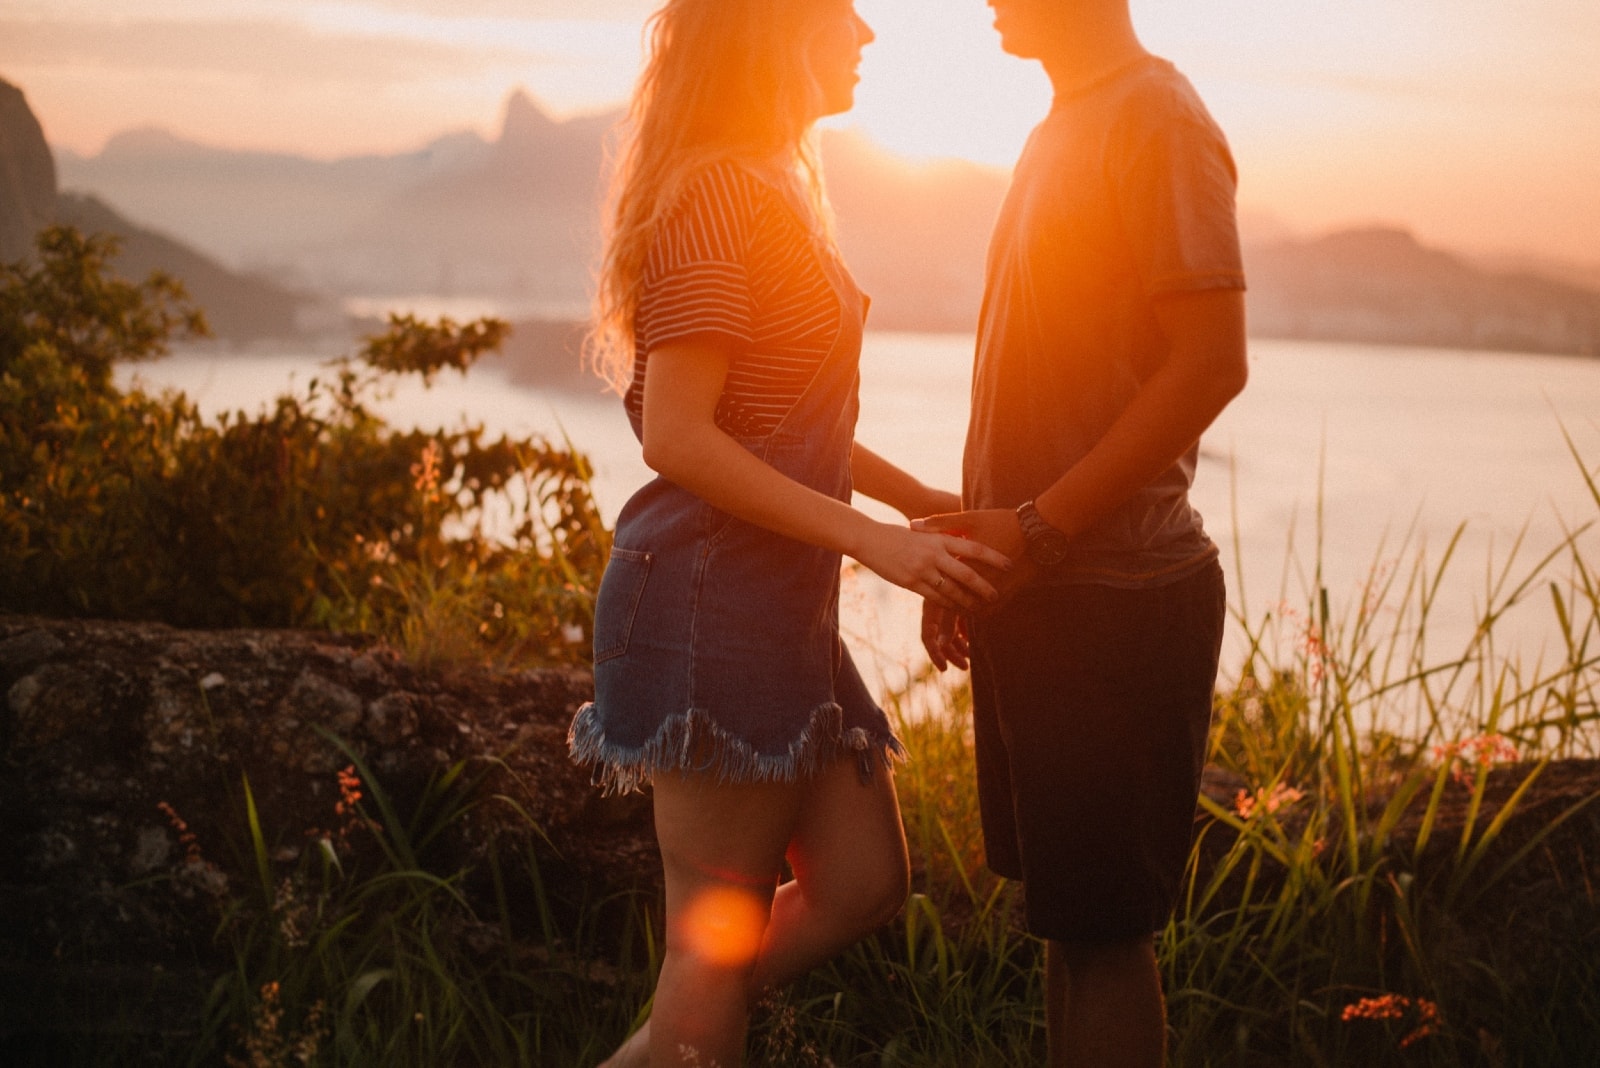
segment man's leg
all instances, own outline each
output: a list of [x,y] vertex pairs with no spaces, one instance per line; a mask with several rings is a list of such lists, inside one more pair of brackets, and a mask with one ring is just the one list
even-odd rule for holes
[[1133,591],[1088,587],[1030,591],[1008,610],[980,623],[973,661],[974,694],[983,763],[984,704],[992,704],[1013,803],[1008,807],[984,796],[986,842],[991,831],[990,808],[1015,819],[1015,831],[999,837],[1018,852],[1030,931],[1047,940],[1047,1014],[1051,1065],[1161,1065],[1165,1042],[1165,1011],[1151,933],[1163,924],[1179,891],[1187,858],[1221,636],[1223,600],[1220,570],[1213,568],[1167,587]]
[[1164,1064],[1166,1029],[1165,1006],[1152,938],[1101,945],[1047,941],[1046,968],[1046,1017],[1050,1068],[1089,1068],[1094,1065],[1121,1068],[1159,1068]]

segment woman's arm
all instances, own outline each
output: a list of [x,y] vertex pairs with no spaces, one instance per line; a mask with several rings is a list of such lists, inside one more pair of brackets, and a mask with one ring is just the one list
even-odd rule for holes
[[855,491],[893,507],[908,519],[957,511],[961,508],[958,494],[929,487],[913,476],[857,442],[853,447],[851,460],[852,476]]
[[643,392],[644,460],[654,471],[720,509],[783,535],[852,556],[888,580],[948,607],[975,608],[997,596],[992,585],[961,559],[967,557],[1002,570],[1010,567],[1006,556],[958,536],[918,532],[874,520],[846,504],[791,480],[754,456],[716,426],[714,416],[731,357],[725,348],[687,339],[652,350],[647,364]]

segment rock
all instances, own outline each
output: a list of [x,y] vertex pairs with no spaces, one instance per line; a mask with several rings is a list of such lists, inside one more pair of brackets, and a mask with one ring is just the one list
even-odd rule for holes
[[[496,910],[486,857],[529,850],[554,908],[659,888],[659,862],[646,798],[597,803],[598,793],[566,756],[565,731],[573,713],[593,693],[590,675],[578,670],[423,672],[369,639],[296,631],[182,631],[156,624],[48,620],[0,615],[0,911],[0,1040],[95,973],[186,986],[155,991],[169,1017],[183,1000],[197,1014],[204,998],[189,996],[230,965],[213,940],[215,916],[197,904],[258,885],[245,818],[245,789],[254,800],[275,879],[291,872],[311,840],[339,833],[340,769],[357,763],[362,792],[381,790],[404,820],[432,780],[459,766],[462,781],[477,781],[478,803],[431,847],[435,871],[468,873],[461,886],[485,916]],[[376,838],[353,834],[346,862],[380,858]],[[111,1027],[115,1021],[73,1018],[60,1026]],[[532,900],[527,888],[507,884],[513,899]],[[92,1000],[110,1014],[118,998]]]
[[0,643],[0,671],[23,670],[60,652],[63,645],[46,630],[37,629],[22,632]]
[[20,88],[0,79],[0,263],[9,263],[28,258],[32,252],[35,233],[55,220],[57,181],[54,161],[41,127]]

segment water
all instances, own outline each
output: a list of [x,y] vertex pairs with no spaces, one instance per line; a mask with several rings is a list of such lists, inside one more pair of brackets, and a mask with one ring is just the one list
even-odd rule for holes
[[[1251,383],[1206,436],[1193,499],[1223,550],[1233,608],[1255,618],[1285,602],[1303,611],[1313,598],[1316,559],[1336,617],[1359,597],[1360,585],[1373,569],[1408,568],[1423,550],[1436,562],[1460,524],[1466,525],[1440,602],[1429,617],[1430,646],[1440,660],[1462,648],[1478,617],[1490,571],[1502,565],[1520,535],[1518,575],[1577,526],[1600,517],[1561,432],[1564,423],[1592,470],[1600,461],[1600,362],[1542,356],[1260,340],[1251,342]],[[971,338],[955,335],[870,333],[863,353],[860,440],[931,484],[956,488],[968,402]],[[407,385],[382,410],[396,424],[430,427],[474,420],[495,433],[565,435],[595,461],[595,494],[608,521],[648,475],[616,397],[519,388],[490,365],[440,379],[431,391]],[[288,384],[316,374],[316,357],[179,355],[132,369],[149,384],[182,388],[207,411],[258,408]],[[843,623],[867,675],[892,684],[923,660],[915,637],[916,599],[866,573],[846,581]],[[1514,611],[1497,630],[1499,649],[1530,662],[1559,643],[1547,594]],[[1600,538],[1589,532],[1582,541],[1592,560],[1600,556]],[[1228,656],[1236,663],[1242,645],[1235,625]],[[882,519],[895,514],[868,501],[863,506]],[[1322,510],[1320,555],[1316,549],[1319,501]]]

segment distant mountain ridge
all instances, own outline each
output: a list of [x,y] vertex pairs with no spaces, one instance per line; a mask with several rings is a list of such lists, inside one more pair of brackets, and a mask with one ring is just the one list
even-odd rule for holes
[[298,336],[311,322],[307,312],[308,298],[265,280],[231,271],[178,241],[132,224],[93,196],[65,193],[57,195],[56,222],[76,227],[82,234],[113,233],[120,239],[121,250],[115,262],[118,273],[130,279],[142,279],[154,271],[163,271],[180,280],[193,303],[204,311],[213,335],[239,345]]
[[1484,270],[1449,252],[1425,247],[1409,232],[1394,228],[1372,227],[1338,232],[1313,239],[1284,241],[1247,249],[1247,276],[1251,285],[1249,312],[1252,331],[1263,336],[1600,356],[1600,294],[1593,289],[1528,272]]
[[[0,79],[0,262],[28,261],[34,254],[34,239],[40,230],[54,223],[75,226],[80,232],[116,235],[122,247],[112,266],[119,275],[138,280],[159,269],[181,280],[193,302],[204,310],[215,337],[229,344],[249,344],[267,340],[303,340],[310,329],[344,325],[328,318],[324,307],[322,322],[317,322],[317,299],[233,270],[175,240],[131,222],[95,196],[58,193],[56,169],[44,133],[20,89]],[[150,135],[122,140],[119,149],[137,139],[141,153],[167,146],[168,137]]]
[[[557,121],[520,89],[509,96],[494,140],[465,131],[437,139],[415,152],[322,161],[289,155],[218,150],[152,130],[119,135],[92,159],[61,151],[56,160],[63,186],[91,192],[146,226],[181,237],[232,268],[250,268],[293,288],[336,295],[397,296],[420,294],[492,297],[514,316],[553,320],[582,317],[598,240],[600,181],[606,134],[620,116],[612,112]],[[1600,355],[1600,273],[1480,266],[1442,250],[1428,248],[1401,229],[1367,228],[1317,237],[1251,241],[1246,248],[1251,328],[1258,335]],[[1008,179],[1002,170],[955,161],[917,166],[888,154],[855,134],[827,131],[822,151],[844,256],[873,301],[871,323],[878,328],[967,331],[976,323],[987,243]]]

